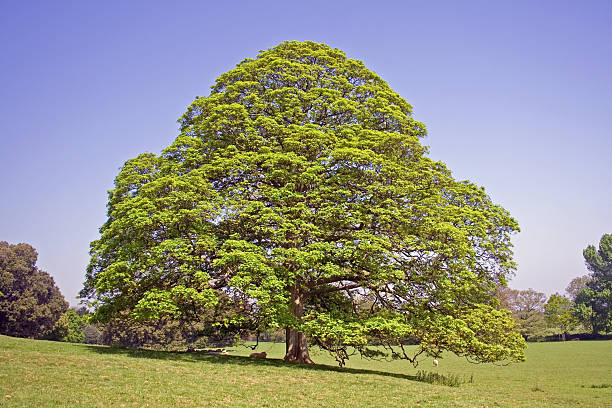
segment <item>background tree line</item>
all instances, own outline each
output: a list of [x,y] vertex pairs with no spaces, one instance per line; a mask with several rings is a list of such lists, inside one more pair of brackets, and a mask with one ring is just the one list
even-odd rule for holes
[[[49,274],[35,267],[37,256],[36,250],[27,244],[10,245],[6,242],[0,242],[0,333],[13,336],[81,343],[169,349],[215,345],[228,345],[242,338],[254,338],[271,339],[283,337],[281,333],[256,333],[257,322],[243,322],[239,325],[228,323],[228,318],[238,306],[231,303],[228,297],[213,310],[194,310],[192,318],[180,319],[163,318],[152,321],[135,321],[127,316],[119,316],[104,324],[90,324],[87,308],[70,308]],[[583,252],[589,274],[574,278],[566,288],[566,294],[554,294],[547,298],[545,294],[532,289],[518,290],[500,286],[496,293],[500,308],[510,310],[521,334],[527,340],[543,340],[553,335],[565,340],[570,333],[587,333],[592,337],[612,331],[612,235],[606,234],[601,238],[598,249],[589,245]],[[225,320],[225,324],[213,323]]]
[[82,343],[100,343],[100,333],[97,327],[87,323],[87,309],[68,308],[68,303],[56,285],[52,276],[36,266],[38,254],[30,244],[22,243],[13,245],[1,240],[0,245],[0,334],[37,339],[43,339]]
[[[29,244],[10,245],[6,242],[0,242],[0,334],[23,337],[80,343],[116,345],[165,349],[178,349],[186,347],[203,347],[213,345],[228,345],[242,338],[281,339],[282,333],[256,333],[257,321],[244,321],[239,324],[230,322],[229,318],[241,305],[233,304],[228,296],[213,309],[192,310],[192,315],[182,319],[163,318],[151,321],[135,321],[127,316],[119,316],[104,324],[90,324],[87,308],[70,308],[49,274],[36,267],[37,253]],[[565,295],[556,293],[547,298],[545,294],[532,289],[518,290],[499,286],[497,293],[499,308],[510,310],[521,334],[527,340],[542,340],[554,335],[565,341],[569,333],[587,333],[592,337],[612,331],[612,235],[606,234],[600,240],[599,247],[589,246],[583,251],[585,262],[590,274],[574,278],[567,287]]]
[[501,308],[510,310],[523,337],[528,340],[540,340],[552,335],[557,335],[564,341],[569,333],[588,333],[590,338],[594,338],[601,334],[612,331],[612,235],[606,233],[601,239],[598,248],[590,244],[583,252],[586,266],[590,273],[573,279],[566,288],[566,295],[556,293],[547,298],[545,294],[532,289],[524,290],[517,290],[506,287],[498,287],[497,296]]
[[[173,348],[182,347],[188,344],[226,344],[242,334],[236,325],[213,325],[212,320],[221,321],[234,307],[225,298],[213,310],[193,310],[193,316],[197,315],[199,319],[160,319],[149,322],[139,322],[119,316],[104,324],[90,324],[90,314],[86,308],[68,307],[68,303],[56,285],[52,276],[36,266],[38,254],[31,245],[24,243],[12,245],[0,240],[0,334],[19,337],[91,344],[121,345],[130,347]],[[248,321],[240,329],[244,331],[250,326]]]

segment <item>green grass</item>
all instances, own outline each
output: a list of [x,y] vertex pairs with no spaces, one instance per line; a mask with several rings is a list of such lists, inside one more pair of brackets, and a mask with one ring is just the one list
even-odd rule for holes
[[[431,360],[426,360],[416,369],[402,361],[376,362],[354,358],[342,369],[336,367],[332,359],[323,354],[313,353],[317,366],[286,364],[278,360],[283,354],[284,344],[261,343],[257,349],[268,353],[267,361],[245,357],[252,351],[244,347],[232,349],[229,356],[144,351],[20,339],[0,336],[0,407],[340,407],[612,407],[612,341],[577,341],[562,343],[531,343],[527,350],[527,362],[505,366],[471,364],[464,359],[449,355],[442,356],[438,367],[433,367]],[[444,385],[444,379],[457,379],[459,383]]]

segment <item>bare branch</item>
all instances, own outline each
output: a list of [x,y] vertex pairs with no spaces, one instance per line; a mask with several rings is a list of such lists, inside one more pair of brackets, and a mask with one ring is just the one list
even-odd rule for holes
[[349,284],[351,285],[341,286],[331,286],[322,288],[317,290],[313,290],[306,293],[306,296],[309,297],[315,295],[319,295],[333,292],[353,289],[361,287],[363,285],[360,283]]

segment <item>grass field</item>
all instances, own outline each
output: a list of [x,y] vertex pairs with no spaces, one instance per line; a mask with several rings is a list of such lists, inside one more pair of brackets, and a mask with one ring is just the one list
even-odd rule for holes
[[[505,366],[471,364],[464,359],[449,355],[444,355],[437,368],[427,359],[416,369],[405,362],[375,362],[353,358],[344,369],[337,368],[333,360],[323,354],[312,353],[317,366],[286,364],[278,360],[284,351],[283,344],[263,343],[257,349],[268,353],[268,360],[257,360],[246,357],[252,350],[242,347],[232,349],[229,356],[144,351],[21,339],[0,336],[0,407],[304,407],[612,407],[612,341],[575,341],[563,343],[531,343],[527,350],[527,362]],[[456,388],[417,381],[416,373],[420,370],[464,378],[469,381]]]

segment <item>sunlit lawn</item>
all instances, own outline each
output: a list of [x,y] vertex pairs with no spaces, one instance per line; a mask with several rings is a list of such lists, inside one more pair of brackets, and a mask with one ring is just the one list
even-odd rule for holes
[[[285,345],[261,342],[257,351],[267,351],[268,360],[257,360],[246,357],[252,350],[242,347],[232,349],[229,356],[144,351],[20,339],[0,336],[0,406],[15,407],[238,407],[442,407],[446,406],[469,407],[612,407],[612,341],[575,341],[564,343],[531,343],[527,351],[527,362],[505,366],[471,364],[464,359],[449,355],[441,359],[437,369],[427,359],[416,369],[403,361],[381,362],[353,358],[345,369],[338,369],[334,360],[321,353],[313,353],[312,357],[318,364],[313,367],[280,362]],[[415,375],[420,370],[474,379],[455,388],[416,381]]]

